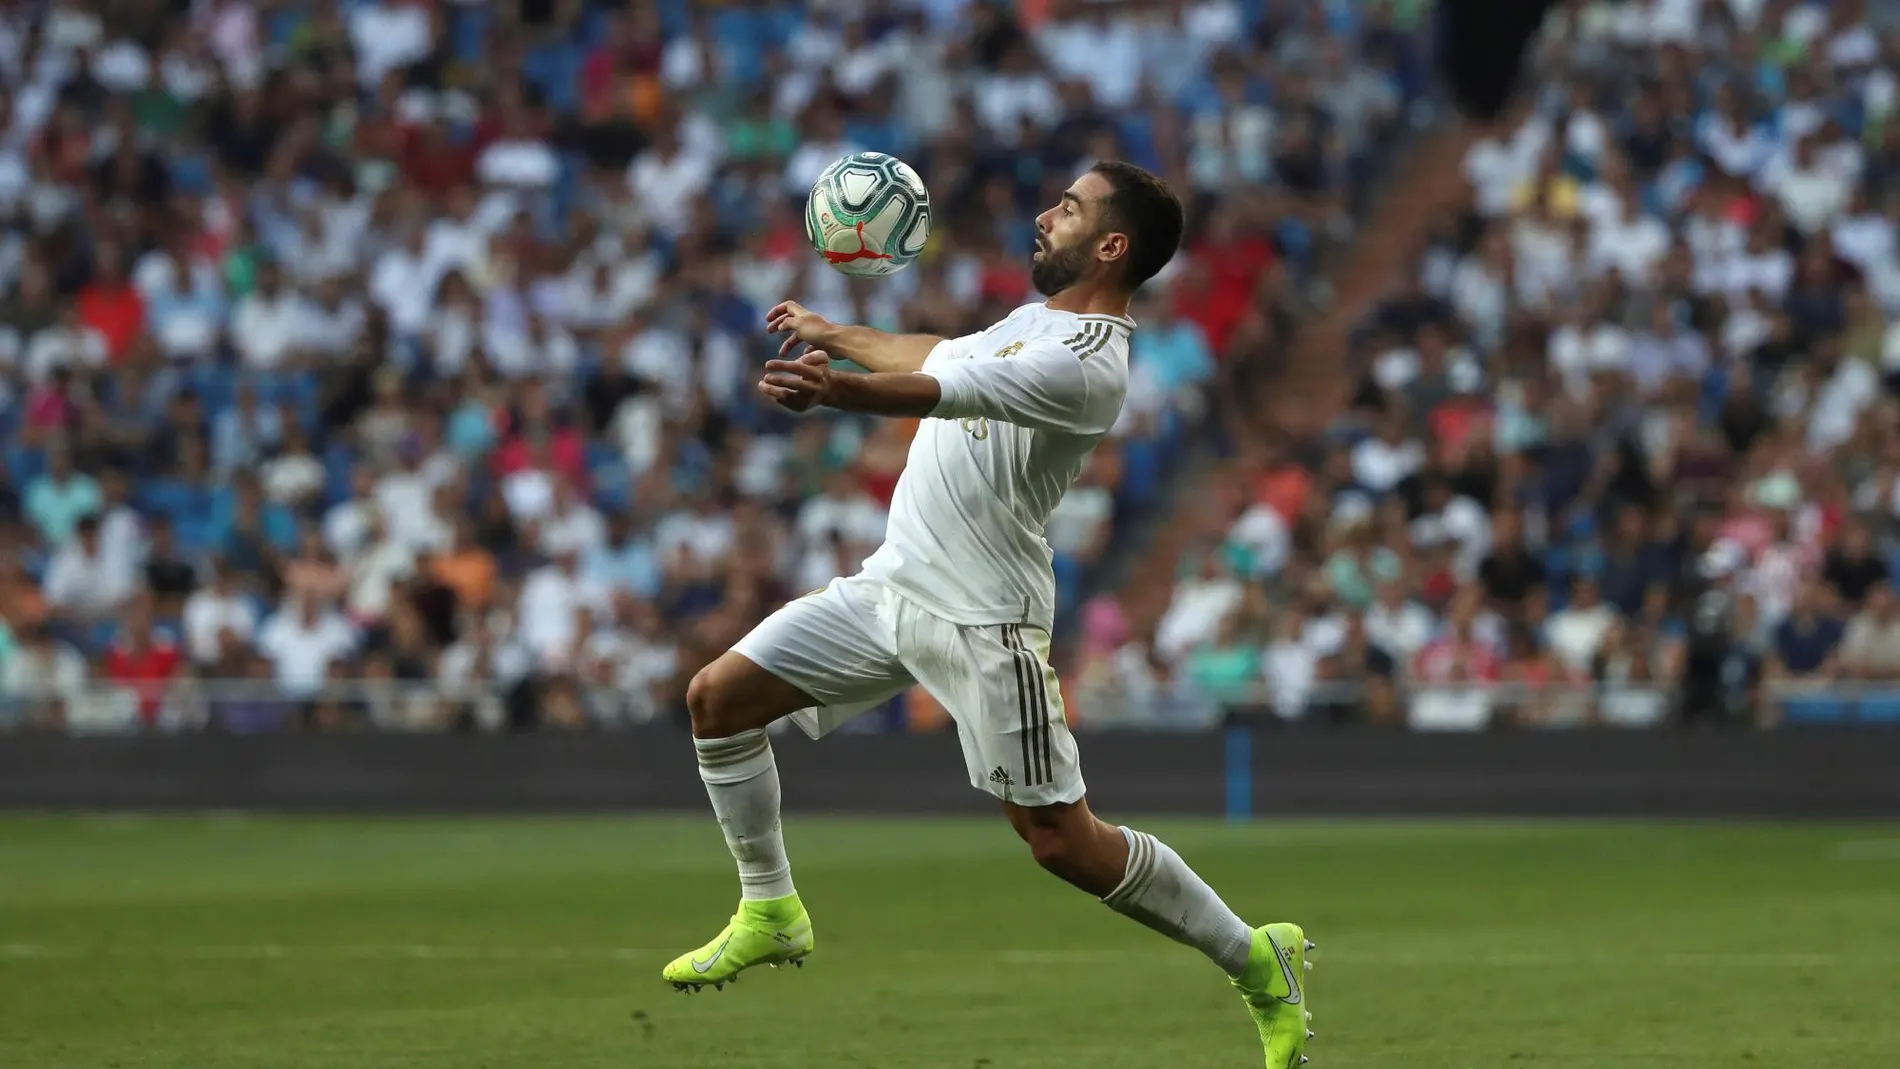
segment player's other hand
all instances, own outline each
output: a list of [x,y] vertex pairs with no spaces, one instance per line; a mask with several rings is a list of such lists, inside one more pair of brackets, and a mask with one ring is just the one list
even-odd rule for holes
[[764,374],[758,385],[761,394],[782,407],[794,412],[804,412],[815,406],[824,404],[830,388],[830,358],[824,351],[812,349],[795,360],[767,360]]
[[796,301],[787,300],[773,307],[766,315],[767,334],[788,334],[780,349],[780,359],[788,359],[796,346],[802,343],[822,347],[834,325],[822,316],[807,309]]

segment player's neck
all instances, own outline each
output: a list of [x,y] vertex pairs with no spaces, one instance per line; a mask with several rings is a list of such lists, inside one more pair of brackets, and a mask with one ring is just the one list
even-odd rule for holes
[[1094,285],[1084,282],[1060,291],[1046,299],[1046,306],[1052,309],[1080,315],[1107,315],[1127,317],[1130,300],[1130,295],[1108,287]]

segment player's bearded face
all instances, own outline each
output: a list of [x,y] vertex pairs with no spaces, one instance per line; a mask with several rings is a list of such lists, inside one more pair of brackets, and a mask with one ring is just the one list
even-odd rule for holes
[[1045,296],[1052,296],[1072,286],[1080,280],[1091,261],[1089,238],[1072,238],[1065,244],[1053,233],[1039,235],[1038,242],[1039,257],[1032,261],[1031,280],[1038,292]]

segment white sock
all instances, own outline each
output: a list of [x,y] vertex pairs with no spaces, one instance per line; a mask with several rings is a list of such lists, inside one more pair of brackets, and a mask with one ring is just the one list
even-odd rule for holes
[[1123,881],[1102,900],[1111,908],[1180,943],[1194,947],[1223,968],[1231,976],[1239,976],[1248,963],[1252,944],[1252,930],[1173,850],[1147,833],[1120,827],[1130,850]]
[[780,783],[770,742],[764,729],[748,731],[723,739],[695,739],[700,773],[732,855],[737,862],[744,900],[771,899],[795,893],[780,824]]

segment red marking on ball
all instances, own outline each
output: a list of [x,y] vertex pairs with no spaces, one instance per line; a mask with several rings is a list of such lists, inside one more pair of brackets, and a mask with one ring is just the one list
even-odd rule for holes
[[858,222],[855,226],[855,231],[860,241],[860,249],[849,253],[826,251],[822,254],[828,263],[835,264],[849,263],[864,260],[888,260],[893,258],[891,254],[885,253],[873,252],[865,248],[862,233],[864,222]]

